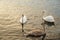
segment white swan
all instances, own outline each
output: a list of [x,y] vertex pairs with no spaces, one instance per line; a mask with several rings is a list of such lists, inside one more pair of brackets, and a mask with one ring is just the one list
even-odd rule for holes
[[45,16],[47,17],[43,17],[43,21],[44,20],[48,22],[55,22],[54,17],[52,16]]
[[27,21],[27,17],[24,15],[23,14],[20,20],[22,27],[22,32],[24,32],[24,28],[23,30],[24,26],[24,25]]
[[27,22],[27,17],[24,15],[23,14],[20,20],[21,24],[22,22],[23,24]]

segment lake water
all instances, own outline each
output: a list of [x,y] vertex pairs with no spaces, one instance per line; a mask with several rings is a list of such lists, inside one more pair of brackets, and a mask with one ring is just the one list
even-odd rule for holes
[[[40,9],[47,10],[50,13],[56,14],[57,16],[60,16],[60,0],[0,0],[0,7],[4,9],[4,8],[7,8],[5,9],[6,10],[6,9],[11,9],[11,8],[8,7],[14,6],[14,7],[17,6],[18,7],[18,6],[29,6],[29,7],[32,7],[34,10],[40,10]],[[2,6],[3,6],[3,7]],[[13,9],[13,8],[12,9]],[[24,8],[23,8],[24,9]],[[20,9],[19,9],[20,10]],[[19,12],[19,11],[18,11]]]
[[[42,23],[42,16],[44,15],[41,13],[41,11],[46,10],[47,13],[49,13],[49,14],[55,14],[55,15],[60,16],[60,0],[0,0],[0,38],[1,40],[9,40],[10,39],[10,40],[24,40],[24,37],[22,36],[22,33],[20,29],[21,29],[21,25],[19,21],[22,13],[23,14],[23,13],[27,15],[28,20],[26,25],[24,25],[24,30],[28,32],[28,31],[34,30],[34,29],[43,29],[41,23]],[[53,38],[53,37],[56,38],[57,37],[57,38],[59,37],[60,38],[60,19],[59,18],[56,18],[56,22],[55,22],[56,23],[56,26],[55,27],[52,26],[52,27],[49,27],[48,26],[46,27],[47,34],[48,36],[46,37]],[[26,37],[25,37],[25,40],[30,40],[30,38],[28,38],[26,39]],[[9,36],[9,35],[11,35]],[[31,40],[33,40],[31,39]],[[47,15],[47,14],[46,14]],[[55,16],[56,17],[56,16]],[[26,29],[26,30],[25,29]],[[23,34],[24,34],[24,33]],[[48,34],[49,34],[49,35]]]
[[55,15],[60,16],[60,0],[46,0],[45,3],[45,9],[52,13],[57,14]]

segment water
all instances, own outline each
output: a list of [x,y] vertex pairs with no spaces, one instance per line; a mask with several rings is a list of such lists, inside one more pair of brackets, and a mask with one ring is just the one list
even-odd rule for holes
[[47,10],[52,13],[58,16],[60,16],[60,0],[46,0],[45,2],[45,6],[44,4],[46,10]]
[[[42,26],[39,24],[42,23],[42,20],[41,19],[42,17],[41,16],[43,15],[41,14],[41,10],[46,10],[49,13],[55,14],[56,16],[60,16],[60,0],[0,0],[0,38],[1,40],[9,40],[10,37],[10,40],[19,40],[19,39],[24,40],[24,38],[20,36],[23,34],[22,34],[20,29],[21,29],[21,24],[19,23],[19,19],[21,17],[21,13],[25,13],[26,14],[26,13],[29,14],[29,15],[26,16],[29,18],[29,22],[27,22],[28,24],[25,25],[25,28],[27,28],[27,31],[28,31],[28,29],[31,30],[35,29],[36,27],[37,29],[40,28],[41,30]],[[56,25],[56,29],[54,27],[53,28],[51,28],[48,30],[47,28],[47,32],[49,32],[49,30],[51,31],[50,34],[51,32],[55,32],[49,36],[55,37],[56,36],[56,37],[59,37],[60,35],[59,33],[60,33],[60,19],[57,20],[57,22],[56,22],[57,25]],[[15,34],[16,36],[14,36]],[[29,40],[28,38],[27,40]],[[30,15],[32,15],[30,16]],[[55,34],[57,34],[55,35]],[[11,35],[13,35],[11,36]],[[39,14],[38,14],[39,13]],[[40,27],[41,27],[41,28]],[[26,30],[25,30],[26,31]],[[53,34],[54,34],[54,35]],[[6,35],[6,36],[5,36]],[[9,36],[10,35],[10,36]]]
[[[32,7],[34,10],[40,10],[40,9],[47,10],[50,13],[56,14],[57,16],[60,16],[60,0],[0,0],[0,8],[2,8],[2,10],[0,10],[0,13],[1,11],[5,11],[3,9],[5,9],[7,12],[8,10],[6,10],[6,9],[11,9],[11,8],[8,7],[14,6],[14,7],[17,6],[18,7],[18,6],[29,6],[29,7]],[[18,8],[18,10],[21,10]],[[21,9],[24,9],[24,8],[21,8]],[[5,8],[6,8],[6,9]],[[13,8],[12,9],[13,9]],[[24,10],[25,11],[25,10]],[[18,12],[19,12],[19,11]]]

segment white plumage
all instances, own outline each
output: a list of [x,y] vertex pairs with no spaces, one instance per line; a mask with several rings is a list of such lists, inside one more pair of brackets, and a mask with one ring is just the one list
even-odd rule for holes
[[43,20],[50,22],[55,22],[54,17],[52,16],[45,16],[47,17],[43,17]]
[[27,22],[27,17],[25,15],[21,17],[20,22],[24,24],[25,23]]

